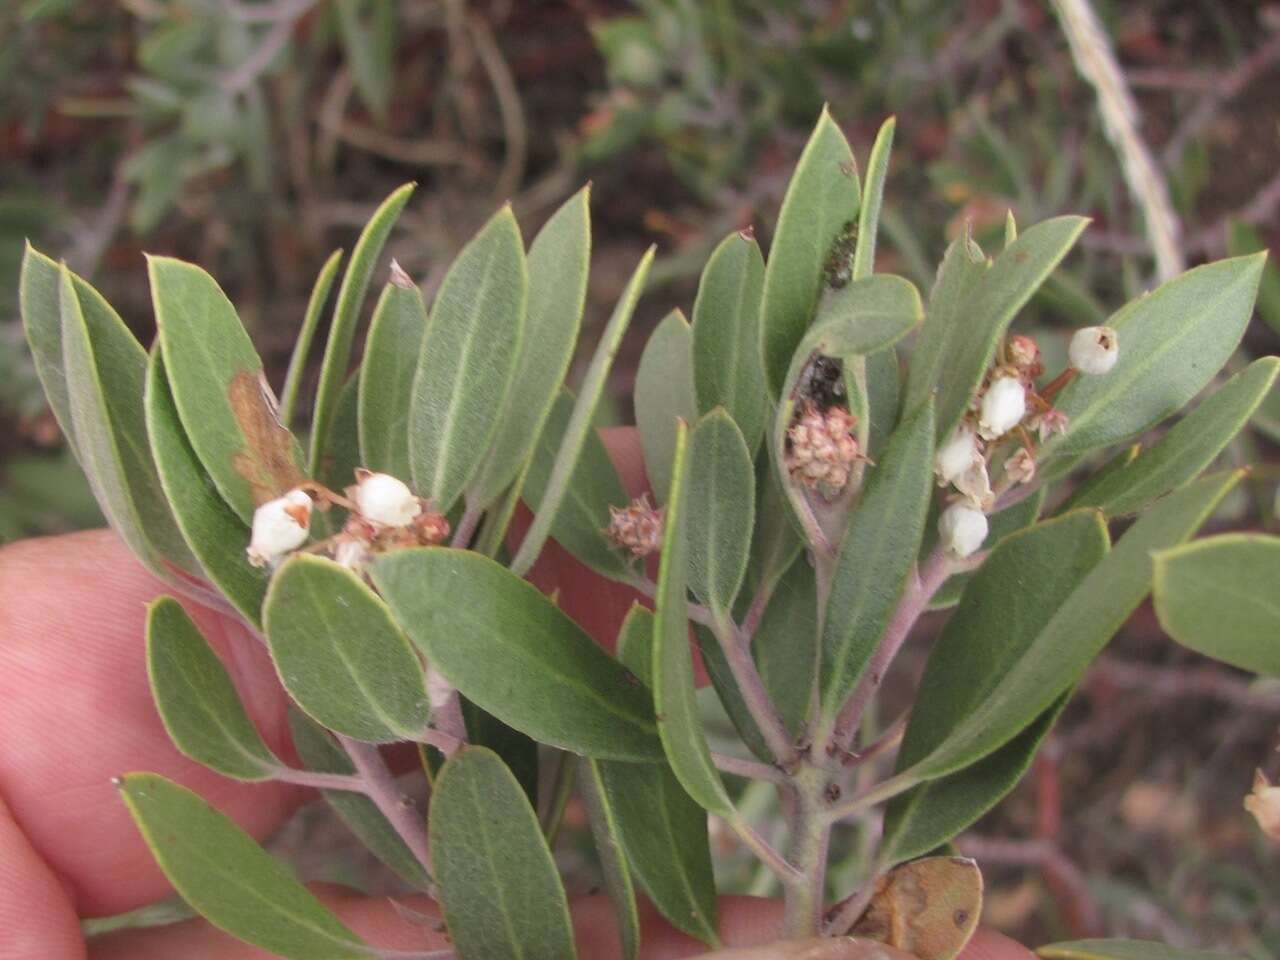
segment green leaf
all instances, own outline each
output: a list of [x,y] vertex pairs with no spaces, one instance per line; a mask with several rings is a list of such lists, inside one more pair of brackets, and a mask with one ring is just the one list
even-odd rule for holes
[[292,425],[312,343],[340,265],[343,250],[339,248],[333,251],[320,270],[307,303],[302,324],[294,344],[280,400],[280,420],[287,428]]
[[[1273,261],[1269,260],[1263,269],[1257,300],[1258,313],[1273,330],[1280,334],[1280,270]],[[1234,257],[1267,250],[1267,246],[1253,227],[1239,220],[1230,220],[1227,229],[1227,253]]]
[[76,441],[65,370],[60,299],[61,276],[59,264],[35,249],[28,241],[24,249],[19,284],[19,305],[25,333],[36,371],[51,409],[69,446],[75,451]]
[[223,497],[245,523],[250,523],[256,506],[285,492],[302,481],[301,452],[294,438],[278,419],[275,401],[263,376],[262,364],[233,307],[213,278],[196,266],[169,258],[148,257],[152,297],[170,386],[183,427],[196,454]]
[[1103,561],[1095,566],[1058,609],[1015,665],[1006,672],[1000,686],[959,723],[935,749],[900,775],[902,780],[918,782],[951,773],[983,757],[1010,740],[1079,680],[1085,669],[1151,589],[1153,552],[1174,546],[1192,535],[1241,476],[1237,472],[1207,476],[1158,502],[1128,530]]
[[739,425],[750,451],[757,449],[767,413],[767,397],[757,345],[759,341],[758,327],[765,267],[758,244],[751,232],[733,232],[716,247],[703,270],[692,312],[693,369],[699,413],[706,413],[722,405]]
[[830,593],[825,610],[820,648],[820,702],[828,726],[860,679],[900,599],[917,555],[932,492],[932,465],[934,429],[932,404],[927,404],[900,425],[891,438],[881,461],[873,468],[840,547]]
[[898,423],[901,383],[900,363],[896,347],[891,346],[867,356],[865,360],[870,427],[868,441],[868,455],[874,460],[881,456],[885,445]]
[[469,741],[473,744],[486,747],[497,753],[517,779],[532,804],[537,805],[539,770],[538,744],[532,739],[483,710],[466,698],[462,698],[461,707]]
[[260,627],[262,602],[267,588],[267,574],[249,565],[246,554],[251,531],[224,501],[193,450],[181,425],[165,373],[161,350],[158,344],[150,359],[144,398],[147,430],[151,450],[163,490],[178,526],[208,579],[252,625]]
[[799,734],[806,719],[817,667],[818,642],[816,582],[812,565],[806,559],[793,563],[777,584],[752,639],[752,650],[764,685],[789,731]]
[[1280,583],[1280,537],[1240,533],[1219,535],[1155,554],[1154,605],[1162,628],[1179,643],[1205,655],[1255,673],[1280,677],[1280,604],[1275,587]]
[[697,419],[698,408],[694,385],[692,329],[680,311],[674,309],[659,324],[647,342],[638,366],[634,390],[635,417],[644,454],[645,469],[654,495],[660,505],[668,500],[674,456],[677,421],[692,423]]
[[537,234],[528,253],[529,288],[527,316],[514,376],[487,459],[468,489],[468,503],[490,504],[512,483],[538,440],[567,371],[578,338],[586,296],[590,254],[589,185],[565,202]]
[[772,589],[780,577],[787,571],[802,548],[802,543],[789,514],[789,506],[780,485],[778,474],[773,468],[769,456],[762,455],[757,458],[756,487],[758,501],[755,511],[755,525],[746,581],[753,592]]
[[228,777],[249,781],[269,779],[280,764],[252,723],[224,666],[178,602],[171,597],[161,597],[148,607],[146,634],[148,672],[152,692],[167,733],[183,754]]
[[568,960],[577,956],[565,893],[536,816],[514,776],[495,753],[482,747],[465,747],[445,763],[436,780],[429,816],[429,837],[444,919],[460,960]]
[[846,358],[871,354],[887,349],[917,326],[924,318],[923,306],[915,286],[900,276],[882,274],[857,280],[827,293],[821,300],[812,333],[804,339],[808,348],[801,359],[798,353],[791,363],[794,370],[797,359],[807,363],[811,350],[817,350],[827,356]]
[[[359,370],[351,376],[340,393],[329,429],[329,437],[325,452],[320,464],[319,480],[331,488],[341,490],[353,482],[355,469],[363,464],[359,449]],[[337,530],[336,514],[312,514],[312,536],[320,536],[326,522],[330,524],[330,529]]]
[[520,349],[528,292],[528,276],[522,239],[510,206],[505,207],[465,246],[447,272],[433,305],[413,387],[409,424],[410,459],[417,493],[434,501],[438,510],[447,513],[481,464],[496,431]]
[[[431,886],[431,878],[392,825],[368,796],[357,791],[336,790],[321,790],[326,801],[355,837],[382,862],[413,887],[424,891]],[[308,770],[339,775],[356,775],[356,768],[344,750],[331,734],[299,710],[290,709],[288,718],[292,739],[299,756]]]
[[358,381],[358,433],[362,464],[370,470],[386,473],[407,481],[411,474],[409,450],[409,416],[413,387],[428,321],[426,308],[420,289],[402,272],[393,271],[393,279],[385,286],[376,306],[367,338]]
[[617,645],[617,658],[646,687],[652,688],[652,666],[653,662],[652,649],[654,626],[652,611],[644,607],[637,600],[630,608],[619,630]]
[[845,138],[825,107],[792,175],[783,201],[766,266],[760,320],[761,354],[768,389],[773,396],[780,395],[788,364],[811,321],[825,281],[824,270],[835,243],[857,218],[860,202],[860,190],[855,159]]
[[[929,656],[897,760],[897,770],[904,770],[926,757],[945,740],[949,733],[992,696],[1082,580],[1105,557],[1109,544],[1106,527],[1097,511],[1079,510],[1005,537],[977,571]],[[957,833],[996,803],[1013,786],[1031,756],[1024,752],[1000,759],[1001,768],[1011,765],[1013,777],[990,778],[985,788],[971,778],[957,784],[950,778],[929,782],[893,802],[887,812],[885,837],[895,862],[930,851],[955,835],[940,832],[954,827]],[[1034,749],[1047,729],[1047,723],[1026,745]]]
[[430,716],[423,666],[384,604],[358,575],[328,559],[299,553],[290,558],[273,576],[264,607],[265,630],[270,651],[284,686],[301,708],[326,727],[355,739],[378,743],[414,739],[426,729]]
[[526,498],[534,508],[534,519],[510,565],[512,572],[522,576],[531,568],[557,519],[562,504],[572,484],[577,484],[577,467],[593,429],[594,415],[610,369],[648,276],[655,250],[651,246],[642,258],[619,298],[582,381],[580,393],[561,436],[561,440],[541,495]]
[[[550,536],[587,567],[610,579],[627,581],[634,572],[626,554],[610,544],[603,533],[610,523],[609,507],[626,505],[628,498],[602,440],[595,430],[589,428],[582,438],[581,450],[550,529]],[[544,501],[565,434],[575,408],[574,397],[562,387],[538,441],[523,490],[525,503],[533,510]]]
[[628,860],[622,841],[612,798],[607,793],[601,776],[600,767],[609,763],[581,757],[578,763],[578,779],[580,790],[601,868],[605,889],[613,906],[622,956],[628,960],[635,960],[639,953],[641,936],[639,913]]
[[[991,550],[1008,536],[1033,524],[1039,517],[1047,492],[1044,486],[1034,493],[1011,506],[989,516],[989,532],[983,547]],[[928,609],[939,610],[954,606],[961,598],[968,584],[975,576],[971,571],[952,574],[930,600]],[[927,549],[931,549],[936,542],[936,525],[931,532],[927,529],[925,538]]]
[[720,616],[727,617],[732,609],[747,567],[754,516],[754,467],[741,431],[723,408],[718,408],[700,421],[691,434],[688,467],[688,520],[689,586],[695,595]]
[[1112,939],[1087,939],[1053,944],[1040,947],[1036,952],[1047,960],[1243,960],[1243,954],[1224,954],[1174,947],[1151,941]]
[[664,515],[664,532],[655,602],[655,626],[653,648],[653,678],[654,700],[662,746],[676,776],[690,796],[708,811],[732,818],[735,812],[712,760],[701,725],[696,700],[689,637],[687,600],[688,538],[685,515],[688,492],[686,466],[687,426],[680,422],[676,436],[671,488]]
[[1095,506],[1112,516],[1135,513],[1155,499],[1183,485],[1209,466],[1241,429],[1270,392],[1280,371],[1280,358],[1266,357],[1257,360],[1231,379],[1175,425],[1147,450],[1111,471],[1070,500],[1071,506]]
[[1138,434],[1179,410],[1207,385],[1235,350],[1250,318],[1266,254],[1220,261],[1194,268],[1121,308],[1108,322],[1118,335],[1119,357],[1114,368],[1103,376],[1077,376],[1061,393],[1055,405],[1070,418],[1067,431],[1043,445],[1040,456],[1075,454],[1117,443]]
[[215,926],[244,941],[291,960],[361,960],[379,955],[324,907],[304,886],[232,821],[194,793],[156,774],[131,772],[118,781],[122,796],[161,869],[183,899]]
[[891,116],[884,121],[878,132],[868,160],[866,180],[859,212],[858,227],[852,272],[853,279],[860,279],[871,275],[874,270],[875,253],[879,219],[896,125],[896,117]]
[[470,552],[440,548],[405,549],[376,559],[370,575],[395,615],[435,669],[484,710],[539,741],[588,756],[641,761],[654,761],[662,756],[649,695],[629,679],[624,668],[538,590],[489,559]]
[[84,283],[78,287],[71,273],[63,266],[60,281],[61,332],[69,407],[76,438],[75,450],[98,503],[114,529],[143,563],[168,582],[182,581],[181,571],[199,576],[201,570],[182,537],[163,494],[147,441],[143,395],[148,357],[106,301]]
[[376,210],[362,231],[355,245],[338,293],[324,354],[313,412],[310,451],[308,462],[310,474],[317,475],[329,440],[328,435],[340,394],[347,379],[352,343],[361,308],[371,282],[373,271],[394,225],[413,191],[415,184],[402,185],[390,194]]
[[906,398],[906,410],[913,410],[936,390],[937,437],[948,437],[969,405],[991,363],[998,344],[1016,313],[1024,306],[1074,244],[1088,222],[1086,218],[1067,216],[1054,218],[1035,225],[1006,247],[985,270],[971,262],[972,252],[964,249],[968,242],[958,240],[947,253],[930,301],[930,310],[912,358]]
[[718,946],[716,894],[707,827],[707,818],[701,807],[690,798],[666,764],[641,765],[603,761],[598,767],[606,796],[613,806],[619,835],[634,874],[659,912],[675,927],[713,947]]

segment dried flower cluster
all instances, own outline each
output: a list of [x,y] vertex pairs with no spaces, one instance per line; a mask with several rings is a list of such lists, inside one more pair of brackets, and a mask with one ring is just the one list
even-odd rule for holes
[[787,467],[794,480],[818,491],[828,499],[833,498],[847,485],[853,465],[861,458],[858,442],[853,433],[858,419],[842,407],[834,406],[824,411],[812,404],[807,404],[788,431]]
[[302,547],[309,536],[312,511],[317,500],[322,510],[335,503],[348,509],[347,521],[339,533],[315,545],[310,549],[328,554],[337,562],[353,570],[361,570],[370,555],[408,546],[436,545],[444,541],[450,533],[449,521],[417,496],[400,479],[358,467],[355,472],[356,483],[347,488],[343,497],[318,484],[306,484],[260,506],[255,511],[247,554],[250,563],[257,567],[275,567],[290,553]]
[[660,551],[663,535],[663,513],[650,504],[647,495],[641,495],[624,508],[610,507],[610,523],[605,533],[612,543],[631,552],[634,557],[644,557]]

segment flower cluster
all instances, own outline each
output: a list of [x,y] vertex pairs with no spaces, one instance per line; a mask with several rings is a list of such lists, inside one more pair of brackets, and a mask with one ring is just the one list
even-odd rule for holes
[[833,406],[824,411],[808,403],[788,430],[787,468],[794,480],[820,492],[827,499],[833,498],[847,485],[853,465],[862,458],[857,440],[853,434],[858,419],[843,407]]
[[[1069,351],[1070,367],[1039,391],[1035,382],[1043,372],[1039,347],[1031,337],[1015,334],[1002,345],[997,363],[992,366],[964,418],[936,452],[934,470],[939,486],[954,488],[952,502],[939,518],[939,534],[945,549],[956,558],[968,557],[980,548],[988,533],[987,514],[994,509],[998,492],[1011,486],[1033,482],[1037,469],[1035,432],[1040,442],[1067,429],[1067,416],[1052,406],[1052,397],[1077,374],[1102,375],[1113,369],[1118,357],[1117,333],[1107,326],[1078,329],[1071,341]],[[1004,450],[1002,482],[993,490],[990,474],[995,453]],[[1010,453],[1006,451],[1016,438],[1022,444]]]
[[648,495],[641,495],[624,508],[610,507],[610,523],[604,533],[614,545],[628,550],[636,557],[645,557],[660,550],[663,536],[663,512],[649,504]]
[[317,502],[322,510],[335,503],[348,509],[347,522],[339,533],[313,546],[313,550],[326,553],[343,566],[360,571],[371,555],[402,547],[440,544],[450,533],[449,521],[417,496],[400,479],[358,467],[355,472],[356,483],[346,489],[344,498],[315,483],[290,490],[281,497],[262,504],[255,511],[247,554],[250,564],[259,567],[274,567],[287,555],[303,546],[309,536],[312,511]]

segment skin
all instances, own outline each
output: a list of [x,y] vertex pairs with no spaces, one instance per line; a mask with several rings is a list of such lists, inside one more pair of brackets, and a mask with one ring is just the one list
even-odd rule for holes
[[[152,703],[144,664],[143,629],[146,603],[166,591],[108,530],[23,541],[0,550],[0,800],[0,960],[257,960],[271,956],[234,940],[200,920],[114,934],[85,943],[78,918],[109,915],[138,907],[171,894],[109,781],[133,769],[156,771],[200,793],[259,840],[269,836],[312,791],[278,784],[238,784],[183,758],[170,743]],[[263,647],[237,623],[189,603],[185,605],[227,665],[252,717],[273,749],[293,761],[286,730],[286,699]],[[543,589],[559,588],[562,605],[599,638],[612,638],[634,596],[594,578],[553,545],[533,577]],[[339,887],[316,890],[348,924],[378,946],[417,949],[448,946],[440,935],[402,919],[386,900],[365,899]],[[732,896],[721,901],[721,928],[728,947],[748,947],[772,941],[781,917],[781,904]],[[574,901],[574,920],[582,957],[610,960],[618,955],[611,908],[601,896]],[[846,942],[715,954],[723,960],[888,958],[883,948]],[[701,946],[673,930],[645,903],[642,907],[646,960],[700,955]],[[1000,935],[980,930],[961,960],[1026,960],[1033,955]],[[640,483],[639,459],[630,434],[609,437],[621,471],[634,490]],[[434,906],[419,900],[413,907],[431,913]]]

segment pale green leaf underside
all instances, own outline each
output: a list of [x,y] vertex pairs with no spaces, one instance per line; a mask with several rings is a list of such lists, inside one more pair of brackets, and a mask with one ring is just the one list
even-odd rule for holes
[[722,407],[703,418],[692,432],[688,454],[688,509],[686,522],[689,560],[689,587],[698,598],[722,616],[728,616],[746,572],[753,526],[755,493],[754,468],[746,442],[734,421]]
[[675,309],[663,319],[650,337],[639,362],[634,390],[635,419],[644,453],[645,469],[658,504],[665,503],[668,499],[674,457],[677,420],[690,424],[697,419],[698,408],[694,382],[692,329],[680,311]]

